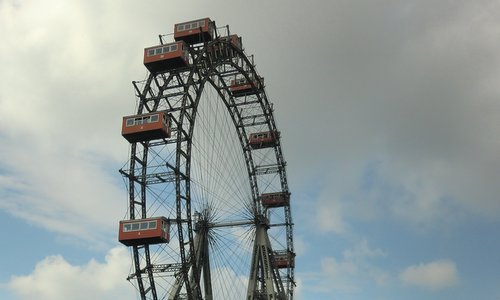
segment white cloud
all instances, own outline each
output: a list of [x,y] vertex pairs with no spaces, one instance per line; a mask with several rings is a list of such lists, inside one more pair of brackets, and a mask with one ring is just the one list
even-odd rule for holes
[[[142,64],[142,48],[157,42],[157,32],[162,29],[168,16],[150,6],[134,1],[120,3],[96,1],[25,1],[0,1],[0,34],[4,41],[0,46],[0,81],[2,85],[0,92],[0,154],[0,183],[1,209],[30,223],[60,234],[85,241],[90,247],[104,249],[116,241],[117,221],[125,215],[127,207],[127,192],[117,171],[127,160],[128,143],[120,136],[121,117],[132,113],[136,99],[131,81],[142,79],[146,71]],[[137,23],[122,21],[136,19],[139,9],[150,17]]]
[[432,290],[436,290],[450,287],[456,285],[459,280],[459,275],[454,262],[449,260],[439,260],[428,263],[410,266],[404,270],[399,274],[399,279],[404,283],[408,285],[412,285]]
[[123,215],[125,211],[125,193],[119,191],[108,172],[104,171],[101,164],[105,165],[104,161],[81,154],[70,155],[54,151],[45,151],[32,147],[17,147],[11,143],[12,147],[0,149],[2,157],[11,157],[12,161],[2,164],[10,170],[0,179],[0,188],[4,201],[0,204],[0,208],[33,224],[40,225],[47,229],[67,235],[74,235],[80,239],[92,242],[92,246],[103,247],[102,242],[111,239],[110,231],[114,239],[117,222]]
[[336,278],[344,276],[348,274],[352,275],[358,273],[358,267],[352,262],[346,260],[339,262],[333,257],[328,257],[321,260],[321,268],[324,274],[329,277],[334,277]]
[[[0,35],[3,41],[0,46],[0,81],[2,85],[0,92],[0,177],[0,195],[5,201],[0,202],[0,209],[42,228],[89,242],[91,247],[109,247],[108,241],[115,241],[117,221],[124,216],[127,208],[126,190],[117,171],[127,160],[128,143],[120,136],[121,117],[132,113],[135,108],[136,99],[131,80],[142,80],[147,73],[142,63],[142,48],[158,43],[158,33],[170,33],[174,22],[188,20],[198,10],[203,13],[203,4],[173,2],[168,4],[169,10],[158,9],[159,5],[148,5],[135,1],[112,2],[108,1],[48,0],[43,2],[30,0],[16,1],[0,1]],[[183,14],[173,9],[182,6]]]
[[302,235],[299,235],[295,234],[294,237],[294,250],[296,255],[299,256],[305,255],[307,253],[311,246]]
[[295,278],[296,286],[294,290],[294,298],[298,300],[306,299],[308,299],[303,296],[304,294],[303,292],[304,288],[304,284],[300,275],[296,275]]
[[[43,2],[27,0],[23,1],[5,1],[0,3],[0,32],[5,41],[0,47],[0,80],[4,88],[0,89],[0,154],[3,158],[0,164],[0,194],[2,198],[1,209],[30,223],[61,234],[89,242],[90,247],[107,248],[116,235],[117,222],[126,212],[126,191],[121,183],[117,170],[126,160],[127,144],[120,138],[120,120],[128,105],[130,112],[133,108],[134,96],[130,83],[132,78],[131,70],[140,70],[140,56],[137,64],[126,63],[136,58],[132,51],[125,51],[128,41],[124,39],[109,39],[112,32],[118,30],[118,16],[104,18],[95,12],[91,2],[69,1],[63,2],[53,1]],[[107,9],[121,9],[119,5]]]
[[339,234],[344,234],[350,231],[350,227],[348,222],[349,214],[349,204],[346,198],[349,198],[351,191],[355,190],[357,184],[353,177],[357,177],[355,165],[350,167],[342,163],[338,165],[335,169],[340,171],[337,173],[332,173],[322,181],[325,186],[322,189],[316,199],[307,199],[307,204],[313,203],[315,217],[310,219],[314,220],[313,228],[318,229],[324,232],[331,232]]
[[74,299],[136,299],[134,289],[125,279],[130,267],[130,257],[125,247],[110,249],[103,263],[93,260],[84,265],[73,265],[68,262],[61,256],[50,256],[39,262],[31,274],[23,276],[13,276],[6,286],[16,297],[17,300],[30,299],[51,300]]
[[357,284],[356,277],[359,276],[359,266],[352,262],[344,260],[340,261],[333,257],[323,257],[320,261],[320,269],[316,272],[296,273],[296,275],[302,283],[300,287],[300,293],[305,295],[311,292],[314,293],[320,293],[325,295],[340,294],[345,293],[349,294],[357,292],[361,288]]
[[385,256],[387,255],[384,251],[379,248],[373,249],[370,248],[366,239],[361,239],[354,247],[353,249],[348,249],[343,252],[343,256],[345,259],[356,260],[367,258]]
[[236,274],[233,270],[226,268],[220,268],[212,271],[216,276],[212,277],[212,287],[214,299],[219,299],[236,300],[241,299],[245,297],[247,291],[248,277]]
[[308,292],[319,293],[326,295],[340,297],[352,294],[362,294],[365,288],[372,285],[381,286],[387,285],[391,277],[389,273],[374,263],[375,259],[387,256],[385,252],[378,248],[371,248],[366,239],[362,239],[351,249],[346,249],[343,253],[342,258],[338,259],[332,256],[324,257],[320,259],[320,268],[319,272],[299,273],[297,275],[305,285],[301,290],[302,294]]
[[316,220],[318,223],[320,229],[327,232],[342,233],[346,232],[346,224],[342,216],[342,208],[340,202],[335,199],[330,199],[330,202],[320,202],[317,206],[317,216]]

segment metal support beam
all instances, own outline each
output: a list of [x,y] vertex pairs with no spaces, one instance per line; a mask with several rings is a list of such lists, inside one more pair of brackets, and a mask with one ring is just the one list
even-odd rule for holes
[[284,299],[284,291],[282,282],[273,266],[272,261],[273,254],[270,241],[267,232],[269,227],[264,218],[256,223],[256,234],[252,257],[252,262],[246,300],[253,300],[257,299],[268,300],[279,300]]

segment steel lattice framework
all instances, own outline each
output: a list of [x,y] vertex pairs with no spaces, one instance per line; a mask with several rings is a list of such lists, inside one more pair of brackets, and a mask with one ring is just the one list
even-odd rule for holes
[[[273,263],[274,256],[285,253],[294,261],[292,216],[289,205],[272,208],[263,207],[259,200],[262,193],[275,192],[290,194],[280,139],[271,147],[253,149],[249,144],[249,134],[257,132],[279,132],[273,116],[273,107],[267,97],[263,80],[256,71],[253,58],[224,38],[230,33],[227,26],[227,35],[217,36],[213,41],[189,46],[190,63],[189,67],[150,74],[146,80],[133,83],[138,98],[137,115],[158,111],[167,111],[170,115],[172,134],[170,138],[130,144],[130,159],[120,172],[128,182],[129,204],[129,218],[133,220],[163,215],[171,222],[171,240],[169,244],[132,246],[133,267],[127,279],[135,285],[142,299],[293,299],[294,283],[294,264],[290,263],[284,268]],[[252,84],[250,93],[236,97],[230,91],[231,81],[241,77]]]

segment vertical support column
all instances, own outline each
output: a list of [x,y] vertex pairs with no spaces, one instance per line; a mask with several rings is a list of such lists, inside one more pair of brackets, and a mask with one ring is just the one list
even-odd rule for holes
[[269,239],[267,233],[268,225],[264,222],[259,222],[256,226],[256,233],[252,257],[251,273],[249,277],[249,281],[246,300],[263,299],[276,299],[276,295],[273,282],[274,282],[274,277],[271,260],[272,255],[271,254],[272,251]]

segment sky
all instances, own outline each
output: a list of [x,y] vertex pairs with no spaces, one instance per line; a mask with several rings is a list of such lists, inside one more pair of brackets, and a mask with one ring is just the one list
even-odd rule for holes
[[117,223],[127,215],[127,187],[117,170],[127,162],[128,144],[120,135],[121,117],[133,113],[136,102],[132,81],[145,79],[147,71],[141,62],[144,48],[158,43],[158,34],[172,33],[173,24],[207,16],[242,36],[245,52],[254,55],[258,73],[265,77],[267,98],[274,103],[276,121],[281,134],[291,196],[296,256],[296,299],[390,300],[397,299],[471,299],[500,300],[500,197],[500,138],[500,2],[485,0],[469,1],[350,0],[312,1],[214,1],[0,0],[0,223],[2,236],[0,258],[0,298],[8,300],[41,299],[139,299],[132,285],[125,280],[132,262],[128,250],[117,242]]

